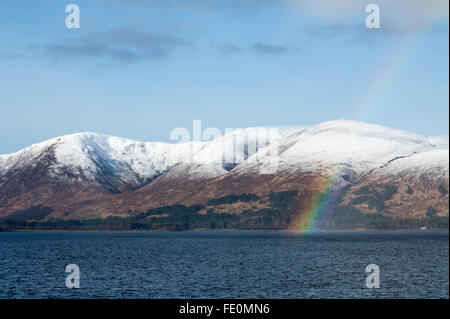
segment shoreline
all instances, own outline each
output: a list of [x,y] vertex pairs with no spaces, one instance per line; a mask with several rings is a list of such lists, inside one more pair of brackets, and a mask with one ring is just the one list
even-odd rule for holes
[[33,230],[0,230],[0,233],[23,233],[46,232],[51,233],[62,232],[66,232],[95,233],[93,232],[102,233],[191,233],[214,232],[222,233],[232,232],[236,233],[243,232],[269,232],[292,233],[304,234],[311,233],[340,232],[412,232],[424,232],[449,231],[449,229],[425,229],[427,230],[419,229],[327,229],[305,230],[302,231],[298,230],[288,230],[290,229],[282,230],[278,229],[270,230],[266,229],[262,230],[248,229],[250,230],[240,229],[196,229],[179,231],[159,230],[74,230],[60,229],[45,230],[35,229]]

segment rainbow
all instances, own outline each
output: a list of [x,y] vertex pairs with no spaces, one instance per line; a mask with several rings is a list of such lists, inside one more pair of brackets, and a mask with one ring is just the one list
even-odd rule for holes
[[426,47],[427,36],[432,29],[438,26],[439,22],[443,19],[448,18],[448,14],[440,12],[435,18],[432,24],[422,27],[422,30],[406,36],[387,52],[385,54],[378,65],[373,69],[380,70],[376,73],[367,73],[372,80],[370,85],[362,94],[350,113],[352,117],[358,120],[367,122],[376,117],[378,108],[376,107],[386,98],[389,93],[401,79],[401,76],[407,65],[413,62],[417,52],[421,49]]
[[302,233],[306,233],[315,230],[318,222],[322,219],[324,214],[329,210],[331,205],[337,197],[337,183],[342,175],[343,169],[345,165],[339,165],[329,171],[329,175],[321,180],[317,189],[311,198],[309,203],[306,207],[306,212],[298,217],[295,225],[295,229]]
[[[381,64],[377,66],[378,73],[374,74],[370,74],[372,81],[368,87],[363,93],[353,109],[352,108],[353,119],[368,122],[374,117],[377,111],[377,105],[385,98],[389,91],[394,87],[406,65],[413,59],[416,52],[422,47],[426,45],[427,34],[443,20],[448,20],[448,12],[437,11],[434,18],[431,23],[423,26],[421,30],[401,41],[383,57]],[[301,233],[307,233],[317,229],[317,224],[331,208],[330,206],[335,200],[337,196],[337,183],[341,178],[345,165],[337,165],[337,167],[330,170],[328,174],[320,183],[306,208],[306,212],[297,217],[294,228]]]

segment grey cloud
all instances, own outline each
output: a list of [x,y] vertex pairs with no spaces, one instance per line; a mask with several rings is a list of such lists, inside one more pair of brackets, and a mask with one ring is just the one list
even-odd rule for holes
[[50,60],[55,61],[71,59],[97,59],[112,62],[130,63],[150,59],[159,59],[167,57],[176,49],[183,47],[193,46],[193,44],[178,38],[146,31],[112,30],[109,31],[93,33],[86,36],[68,39],[67,38],[55,43],[46,44],[35,47],[35,51]]
[[271,56],[279,55],[285,53],[286,53],[290,50],[285,46],[281,45],[272,45],[259,42],[252,45],[251,48],[254,52],[265,55],[273,55]]
[[381,29],[367,29],[365,26],[365,18],[369,15],[365,11],[366,6],[371,3],[364,0],[351,0],[345,1],[323,0],[303,0],[301,1],[292,1],[304,12],[306,12],[313,17],[317,16],[323,25],[311,25],[304,28],[305,32],[314,37],[324,39],[330,39],[340,37],[347,37],[350,42],[361,43],[395,37],[401,37],[410,35],[414,35],[425,30],[428,32],[441,33],[444,31],[448,34],[448,8],[449,4],[448,0],[429,0],[425,2],[421,0],[378,0],[375,2],[380,8]]
[[242,52],[242,48],[236,45],[228,43],[222,44],[217,44],[212,42],[210,45],[217,51],[220,55],[227,56],[235,54],[240,53]]
[[22,54],[14,53],[5,52],[1,53],[0,51],[0,61],[12,61],[17,60],[23,57],[23,55]]
[[350,25],[336,24],[334,25],[309,25],[303,28],[303,31],[310,36],[315,38],[326,39],[330,39],[341,36],[345,36],[352,35],[360,29],[366,27],[362,25]]
[[286,45],[275,45],[258,42],[248,47],[244,47],[237,45],[228,43],[220,44],[215,43],[211,41],[210,46],[214,49],[221,55],[226,56],[238,54],[248,52],[256,54],[264,55],[269,56],[276,56],[287,53],[293,51],[298,51],[293,48],[289,47]]
[[[303,28],[303,32],[313,38],[316,38],[320,40],[330,40],[335,38],[344,39],[351,43],[369,43],[376,41],[390,39],[396,37],[400,38],[416,34],[423,32],[425,26],[419,22],[406,25],[398,25],[390,23],[382,23],[380,29],[367,29],[364,23],[356,24],[345,24],[323,25],[310,25]],[[448,29],[440,26],[435,26],[431,31],[438,33],[448,33]]]

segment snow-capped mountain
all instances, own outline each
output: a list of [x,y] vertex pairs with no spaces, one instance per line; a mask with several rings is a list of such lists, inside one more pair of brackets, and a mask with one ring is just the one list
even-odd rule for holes
[[[337,187],[355,186],[369,180],[380,182],[378,178],[395,181],[405,177],[410,183],[423,184],[448,184],[449,172],[449,136],[426,137],[377,125],[345,120],[337,120],[310,126],[286,127],[263,127],[238,129],[209,141],[185,143],[140,142],[122,138],[92,133],[81,133],[63,136],[33,145],[13,154],[0,155],[0,217],[40,204],[54,208],[56,216],[70,216],[74,212],[78,212],[78,218],[88,211],[93,216],[99,211],[103,217],[109,214],[125,214],[127,205],[137,211],[161,204],[200,201],[238,191],[245,193],[247,189],[262,193],[272,192],[274,187],[301,187],[293,182],[285,182],[296,176],[311,176],[319,178],[333,174],[337,175]],[[272,169],[268,175],[264,168],[276,163],[276,170]],[[203,187],[201,192],[190,189],[194,185]],[[258,189],[261,185],[266,185],[266,189]]]
[[[279,142],[272,146],[276,150],[270,150],[270,147],[262,150],[256,156],[261,160],[254,160],[256,166],[265,165],[272,160],[269,155],[270,151],[278,156],[278,169],[290,171],[302,170],[313,171],[331,169],[338,167],[346,171],[351,171],[360,177],[383,168],[393,174],[400,169],[408,169],[409,161],[402,161],[403,165],[393,165],[394,161],[414,156],[419,159],[418,154],[427,153],[428,162],[423,164],[433,166],[437,164],[447,169],[444,173],[448,174],[448,156],[443,156],[442,150],[448,150],[448,136],[432,137],[427,138],[413,133],[391,129],[382,126],[353,121],[340,120],[323,123],[300,129],[282,138]],[[248,164],[244,163],[236,169],[245,171],[249,170]]]
[[56,138],[28,147],[16,153],[4,156],[0,160],[0,176],[4,175],[11,171],[19,170],[30,166],[37,165],[44,154],[52,154],[49,173],[56,178],[63,178],[80,181],[85,179],[94,181],[104,176],[114,177],[126,184],[137,186],[144,184],[182,162],[183,157],[188,157],[192,148],[192,144],[174,144],[154,142],[146,143],[122,138],[91,133],[80,133]]
[[[92,133],[80,133],[59,137],[31,146],[13,154],[0,156],[0,171],[2,176],[11,170],[16,170],[36,163],[42,155],[48,152],[54,152],[54,161],[51,165],[51,175],[78,179],[82,176],[92,179],[105,174],[112,175],[128,183],[143,184],[167,172],[179,164],[199,164],[212,165],[219,164],[230,169],[237,165],[239,170],[244,170],[253,165],[260,165],[270,161],[270,156],[278,156],[280,169],[302,169],[313,170],[324,166],[345,165],[362,173],[379,168],[391,160],[413,156],[418,153],[448,150],[448,136],[431,137],[427,138],[413,133],[390,129],[381,126],[352,121],[338,120],[305,127],[261,127],[236,130],[209,142],[185,143],[176,144],[157,142],[140,142],[128,139]],[[223,174],[228,170],[217,169],[217,174]],[[271,139],[269,131],[273,129],[276,133]],[[270,154],[271,146],[278,148]],[[442,156],[442,152],[435,152],[436,156]]]

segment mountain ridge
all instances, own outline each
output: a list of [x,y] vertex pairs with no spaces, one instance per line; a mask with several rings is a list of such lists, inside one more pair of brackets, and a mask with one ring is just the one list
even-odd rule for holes
[[[427,137],[378,125],[346,120],[336,120],[309,126],[273,127],[258,127],[235,130],[211,141],[182,143],[144,142],[89,132],[66,135],[35,144],[15,153],[0,155],[0,219],[26,216],[29,208],[48,207],[41,218],[74,219],[105,218],[109,216],[125,217],[159,207],[174,205],[204,205],[216,198],[251,193],[260,198],[255,209],[267,209],[269,195],[274,192],[297,191],[295,215],[303,215],[315,193],[325,192],[322,185],[343,193],[340,201],[366,214],[380,214],[397,218],[425,218],[432,211],[438,216],[448,216],[448,181],[449,177],[448,136]],[[249,209],[234,203],[230,207],[221,206],[221,212],[240,213],[238,207]],[[277,129],[279,134],[271,140],[267,139],[269,129]],[[355,195],[361,188],[372,192],[363,196]],[[272,168],[276,162],[275,170],[265,174],[265,168]],[[396,188],[396,192],[388,196],[384,193]],[[407,195],[410,189],[416,192],[412,195]]]

